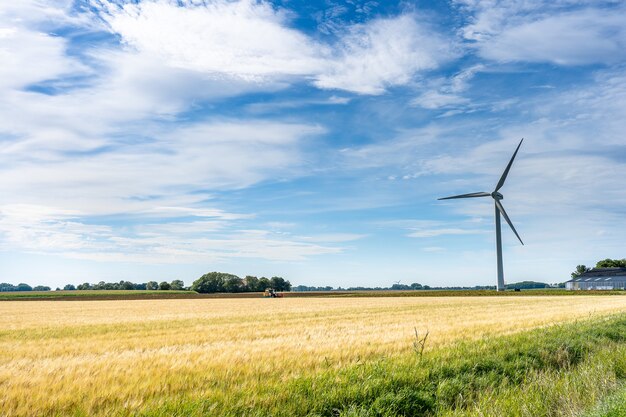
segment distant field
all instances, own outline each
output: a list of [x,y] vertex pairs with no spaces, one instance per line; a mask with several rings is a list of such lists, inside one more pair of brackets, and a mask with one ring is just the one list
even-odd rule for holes
[[[561,408],[577,411],[588,410],[626,381],[626,296],[528,297],[427,297],[231,299],[60,301],[8,301],[0,303],[0,314],[4,323],[0,331],[0,415],[21,416],[242,416],[316,416],[423,415],[430,416],[575,415],[553,411]],[[421,338],[429,331],[423,358],[415,352],[416,330]],[[523,406],[531,412],[506,413]],[[545,328],[555,323],[571,323],[558,328]],[[619,314],[608,320],[601,317]]]
[[[510,290],[499,292],[492,290],[424,290],[406,291],[402,290],[362,291],[345,291],[313,292],[312,294],[341,297],[429,297],[456,296],[460,297],[477,296],[496,296],[500,297],[517,296],[534,296],[545,295],[554,296],[563,295],[567,296],[578,295],[600,295],[604,296],[609,295],[622,295],[626,296],[626,291],[622,290],[607,291],[603,290],[577,291],[572,291],[563,289],[549,288],[547,289],[529,289],[518,291]],[[304,293],[293,293],[295,294],[306,294]]]
[[[141,290],[78,290],[74,291],[36,291],[14,292],[0,292],[0,301],[11,300],[35,300],[39,299],[54,300],[74,300],[81,299],[104,300],[179,299],[222,298],[262,298],[263,293],[226,293],[200,294],[194,291],[155,290],[157,291]],[[563,295],[567,296],[612,295],[619,295],[626,296],[626,291],[622,290],[612,291],[601,291],[597,290],[585,291],[570,291],[562,289],[530,289],[517,292],[510,290],[503,292],[497,292],[493,290],[434,290],[400,291],[392,290],[370,291],[322,291],[300,292],[283,292],[284,297],[291,298],[314,297],[469,297],[495,296],[499,297],[548,295],[553,296]]]
[[0,292],[0,300],[53,299],[93,298],[98,299],[111,299],[120,298],[124,299],[163,298],[174,298],[198,295],[196,292],[188,291],[158,290],[159,291],[143,290],[76,290],[74,291],[34,291],[12,292]]

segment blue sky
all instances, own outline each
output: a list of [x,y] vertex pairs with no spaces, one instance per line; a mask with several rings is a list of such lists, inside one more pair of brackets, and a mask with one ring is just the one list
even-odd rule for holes
[[521,137],[526,138],[504,188],[504,205],[526,244],[521,247],[509,229],[504,230],[505,281],[534,280],[562,283],[578,263],[592,264],[605,257],[623,257],[626,205],[626,8],[621,1],[517,1],[477,0],[384,2],[362,1],[24,0],[0,4],[0,281],[52,285],[98,281],[182,279],[188,284],[205,272],[216,270],[245,275],[283,276],[296,284],[346,286],[420,282],[431,285],[495,285],[495,245],[492,204],[488,199],[437,201],[438,196],[492,190]]

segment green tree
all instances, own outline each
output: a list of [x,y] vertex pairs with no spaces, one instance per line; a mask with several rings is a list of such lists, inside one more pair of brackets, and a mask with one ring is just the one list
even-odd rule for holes
[[158,290],[159,288],[159,284],[155,281],[149,281],[146,285],[146,289],[149,290]]
[[16,291],[32,291],[32,287],[30,285],[23,283],[19,283],[16,287]]
[[269,279],[265,277],[261,277],[258,282],[258,288],[257,286],[258,291],[265,291],[265,289],[272,288],[272,287],[271,283]]
[[76,287],[72,284],[68,284],[64,286],[63,290],[68,291],[72,291],[76,290]]
[[270,282],[271,288],[272,288],[278,291],[289,291],[291,290],[291,286],[290,282],[281,277],[275,277],[277,276],[270,278]]
[[244,291],[244,284],[242,279],[237,276],[232,275],[224,278],[224,291],[230,293],[236,293]]
[[573,278],[577,278],[578,277],[586,272],[588,272],[590,269],[584,265],[577,265],[577,266],[574,272],[571,273],[571,277]]
[[597,262],[596,267],[597,268],[607,268],[622,267],[626,267],[626,259],[612,259],[608,258]]
[[253,292],[264,291],[259,288],[259,279],[255,276],[249,276],[249,275],[244,278],[244,281],[245,291]]
[[173,280],[170,285],[172,291],[173,290],[183,290],[184,288],[184,282],[181,280]]
[[33,287],[33,291],[50,291],[51,288],[48,286],[42,286],[41,285]]
[[160,283],[158,287],[159,290],[169,290],[171,289],[171,285],[168,282],[164,281]]
[[135,284],[129,281],[120,281],[119,285],[119,289],[122,290],[134,290],[135,288]]
[[196,291],[200,293],[210,293],[225,292],[225,282],[232,277],[239,278],[235,275],[221,272],[211,272],[203,275],[194,282],[191,287],[191,290]]

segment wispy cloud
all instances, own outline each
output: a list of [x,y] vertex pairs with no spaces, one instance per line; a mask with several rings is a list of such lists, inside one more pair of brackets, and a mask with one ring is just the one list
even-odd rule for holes
[[436,68],[454,55],[450,41],[412,14],[377,19],[343,29],[335,42],[321,42],[291,27],[288,13],[266,2],[238,1],[231,2],[219,0],[199,3],[192,1],[167,1],[115,2],[102,0],[97,2],[101,17],[108,23],[112,32],[120,35],[123,42],[141,53],[159,57],[175,67],[196,71],[214,79],[240,79],[251,82],[262,83],[296,77],[310,78],[319,88],[344,90],[362,94],[381,94],[389,87],[408,84],[418,72]]
[[118,227],[102,224],[87,223],[81,213],[35,205],[12,205],[0,207],[0,233],[3,249],[19,250],[29,253],[48,253],[68,258],[112,262],[133,262],[154,264],[216,262],[240,258],[261,259],[275,261],[300,261],[315,255],[340,253],[343,249],[331,243],[353,240],[359,237],[333,236],[314,238],[300,238],[263,230],[232,230],[238,225],[237,216],[226,213],[208,213],[208,219],[199,213],[190,220],[175,218],[163,223],[131,225]]
[[464,1],[457,1],[473,14],[472,22],[463,28],[465,38],[474,41],[480,55],[485,58],[500,61],[548,62],[564,65],[581,65],[599,63],[609,64],[623,61],[626,57],[626,10],[622,7],[603,7],[616,3],[587,1],[578,2],[566,1],[544,2],[540,1],[520,2],[506,0],[498,1]]
[[331,61],[328,69],[318,75],[315,84],[322,88],[337,88],[364,94],[381,94],[389,87],[409,84],[417,72],[434,69],[455,55],[450,41],[422,22],[418,22],[414,15],[403,15],[396,18],[374,20],[368,23],[351,27],[340,41],[338,49],[335,54],[339,56]]

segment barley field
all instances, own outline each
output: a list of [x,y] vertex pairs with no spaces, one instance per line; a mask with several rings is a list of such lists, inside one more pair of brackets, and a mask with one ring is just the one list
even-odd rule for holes
[[[0,331],[0,416],[250,415],[307,414],[303,404],[292,404],[298,395],[308,399],[313,391],[327,393],[334,390],[332,380],[341,381],[340,374],[346,370],[400,358],[414,357],[415,331],[421,338],[428,332],[425,356],[459,342],[480,341],[553,325],[626,312],[626,296],[526,297],[339,298],[133,300],[105,301],[8,301],[0,303],[3,325]],[[349,404],[340,412],[319,410],[310,415],[352,415]]]

